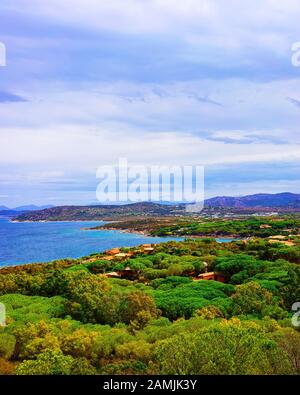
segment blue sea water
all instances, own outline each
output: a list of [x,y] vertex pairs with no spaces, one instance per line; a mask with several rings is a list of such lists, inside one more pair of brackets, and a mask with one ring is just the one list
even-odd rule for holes
[[149,237],[137,234],[125,233],[113,230],[83,230],[83,228],[88,228],[102,224],[105,222],[86,222],[11,222],[6,218],[0,218],[0,266],[6,266],[26,263],[41,262],[46,262],[57,259],[66,258],[78,258],[96,252],[101,252],[116,247],[134,246],[145,243],[159,243],[163,241],[179,240],[171,237]]
[[[149,237],[137,234],[129,233],[124,233],[113,230],[84,230],[82,229],[92,227],[105,223],[103,222],[86,222],[12,222],[5,218],[0,218],[0,267],[21,264],[37,262],[46,262],[57,259],[68,258],[77,258],[97,252],[101,252],[116,247],[134,246],[146,243],[158,243],[173,240],[183,240],[183,238],[165,237]],[[222,242],[230,241],[230,239],[217,239],[217,241]]]

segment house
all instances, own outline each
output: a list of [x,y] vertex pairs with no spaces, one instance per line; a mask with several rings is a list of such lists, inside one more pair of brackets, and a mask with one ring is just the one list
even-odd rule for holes
[[109,278],[114,278],[125,279],[134,280],[137,276],[137,271],[133,270],[128,266],[123,269],[114,271],[114,272],[105,273],[104,276],[104,277]]
[[154,251],[153,245],[151,244],[144,244],[140,246],[140,252],[146,253],[150,253]]
[[261,226],[260,224],[260,229],[268,229],[273,227],[267,224],[262,224]]
[[108,272],[110,273],[106,273],[105,276],[105,277],[110,278],[121,278],[121,275],[117,272]]
[[131,257],[133,254],[131,253],[125,253],[119,252],[121,253],[117,253],[115,256],[115,258],[119,258],[123,259]]
[[193,278],[194,281],[203,280],[211,280],[218,281],[224,283],[226,282],[226,280],[225,276],[221,273],[209,272],[205,272],[207,273],[202,273],[198,275],[199,276]]
[[110,261],[114,259],[114,256],[105,256],[100,258],[102,259],[100,260],[103,260]]
[[119,277],[123,279],[134,280],[137,276],[137,271],[135,270],[133,270],[128,266],[124,268],[126,269],[120,270],[118,270],[118,274],[121,276]]
[[269,239],[268,242],[271,243],[282,243],[283,241],[282,240],[274,239]]
[[294,242],[290,241],[283,241],[282,243],[287,246],[294,246],[295,245]]
[[120,253],[120,248],[112,248],[112,249],[106,252],[106,254],[111,255],[115,255],[119,253]]
[[152,247],[145,247],[143,250],[144,253],[150,253],[154,251],[154,248]]
[[291,239],[287,239],[287,236],[279,235],[275,236],[270,236],[268,241],[270,242],[268,243],[279,243],[283,244],[287,246],[294,246],[295,244]]
[[226,282],[226,277],[221,273],[215,273],[215,281],[221,282],[224,283]]
[[215,273],[213,272],[206,272],[208,273],[203,273],[199,274],[196,278],[193,279],[195,280],[214,280],[215,278]]

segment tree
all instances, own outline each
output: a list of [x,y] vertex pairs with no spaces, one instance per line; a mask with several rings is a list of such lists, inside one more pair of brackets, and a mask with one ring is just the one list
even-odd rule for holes
[[3,358],[0,358],[0,375],[10,375],[14,373],[15,367],[14,363],[10,362]]
[[168,290],[183,284],[191,283],[193,280],[189,277],[174,276],[170,276],[165,278],[159,278],[151,281],[150,286],[156,289],[158,289]]
[[41,337],[37,337],[33,339],[28,339],[26,346],[23,351],[19,356],[20,358],[29,359],[33,359],[35,358],[43,352],[48,349],[59,351],[60,351],[60,344],[58,338],[52,333],[48,333],[44,335],[46,336]]
[[0,333],[0,358],[2,357],[6,359],[10,359],[14,353],[16,343],[16,339],[15,336],[12,335],[7,333]]
[[70,356],[66,356],[60,351],[52,350],[48,349],[39,355],[36,360],[26,360],[19,365],[16,369],[16,374],[19,375],[70,375],[73,367],[74,359]]
[[179,285],[174,288],[170,288],[166,290],[163,288],[159,287],[153,293],[157,306],[162,312],[164,316],[172,320],[174,320],[181,317],[190,318],[197,310],[212,304],[219,306],[220,305],[226,306],[220,300],[231,300],[227,297],[234,291],[234,286],[229,284],[224,284],[219,282],[213,281],[199,280],[201,281],[191,281]]
[[248,278],[254,275],[263,269],[263,261],[258,261],[253,257],[249,255],[241,254],[235,254],[228,257],[221,257],[217,258],[214,264],[214,269],[216,272],[220,272],[224,274],[228,280],[234,284],[238,284],[244,281]]
[[89,263],[87,266],[88,270],[91,272],[96,274],[101,273],[105,273],[106,271],[111,269],[113,265],[111,261],[103,260],[97,260],[97,261]]
[[93,366],[91,364],[86,358],[75,358],[71,367],[71,374],[74,375],[96,375],[97,373],[97,369]]
[[29,323],[17,326],[13,330],[13,334],[16,339],[15,351],[14,355],[20,359],[34,359],[38,353],[39,354],[48,348],[59,348],[59,344],[57,338],[53,335],[51,326],[43,320],[42,320],[37,323]]
[[143,270],[142,269],[142,273],[145,279],[152,280],[156,279],[157,278],[163,278],[167,277],[167,269],[156,269],[148,268]]
[[136,341],[132,341],[125,344],[118,345],[116,348],[116,355],[121,358],[127,360],[137,360],[143,362],[148,363],[152,357],[152,347],[150,344],[143,340],[134,340]]
[[62,295],[68,299],[68,301],[65,306],[66,308],[66,313],[78,320],[85,322],[108,324],[113,324],[117,322],[117,313],[119,305],[119,295],[109,284],[107,280],[83,271],[77,272],[61,272],[53,277],[48,285],[49,289]]
[[222,323],[213,325],[207,328],[203,328],[193,333],[185,333],[173,336],[159,343],[156,349],[156,358],[159,364],[159,370],[160,374],[180,374],[182,375],[207,374],[211,375],[222,374],[287,374],[291,372],[291,365],[274,340],[270,339],[257,324],[247,322],[243,325],[237,318],[229,321],[224,320]]
[[78,329],[70,334],[63,334],[60,339],[61,345],[61,349],[63,352],[65,354],[73,356],[75,358],[80,358],[78,357],[89,359],[91,358],[93,345],[96,339],[100,333],[87,331],[83,329]]
[[282,350],[287,356],[290,362],[293,367],[294,373],[300,374],[300,333],[292,328],[282,328],[275,332],[273,337],[274,339]]
[[123,300],[120,305],[120,315],[122,322],[129,324],[131,321],[138,320],[145,317],[145,313],[142,317],[141,312],[147,312],[149,320],[157,317],[158,313],[155,303],[152,297],[142,292],[138,291],[134,291],[123,297]]
[[272,304],[272,294],[264,288],[254,281],[253,281],[240,285],[236,286],[236,293],[231,296],[233,303],[233,315],[246,314],[261,314],[264,308]]
[[196,311],[197,316],[201,317],[201,318],[209,320],[222,317],[223,319],[224,315],[222,311],[221,310],[221,309],[216,306],[212,305],[208,305],[210,306],[204,307]]

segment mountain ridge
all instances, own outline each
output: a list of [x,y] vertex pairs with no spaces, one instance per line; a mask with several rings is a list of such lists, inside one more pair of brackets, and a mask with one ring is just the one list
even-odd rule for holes
[[248,207],[273,207],[277,208],[282,207],[300,208],[300,194],[296,194],[288,192],[283,192],[275,194],[260,193],[251,195],[247,195],[238,197],[226,196],[219,196],[205,200],[205,206],[208,207]]
[[[143,217],[141,216],[151,217],[178,216],[187,215],[186,208],[186,204],[178,203],[169,205],[151,202],[139,202],[120,205],[100,205],[79,206],[71,205],[54,207],[23,213],[13,218],[17,221],[58,221],[62,220],[71,221],[80,220],[84,221],[109,219],[123,217]],[[243,197],[231,197],[229,196],[217,197],[205,200],[204,209],[219,208],[225,210],[229,209],[244,210],[263,210],[288,209],[300,211],[300,194],[295,194],[287,192],[278,194],[263,194],[247,195]]]

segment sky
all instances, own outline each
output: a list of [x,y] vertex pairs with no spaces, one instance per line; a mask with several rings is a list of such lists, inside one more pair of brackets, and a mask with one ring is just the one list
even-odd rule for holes
[[255,193],[300,192],[300,67],[293,65],[292,59],[300,39],[300,2],[295,0],[186,0],[182,2],[173,0],[0,0],[0,53],[6,47],[6,66],[0,66],[0,205],[11,207],[26,204],[87,204],[96,202],[97,170],[99,166],[116,164],[121,156],[133,165],[200,165],[205,167],[205,197],[220,195],[238,196]]

